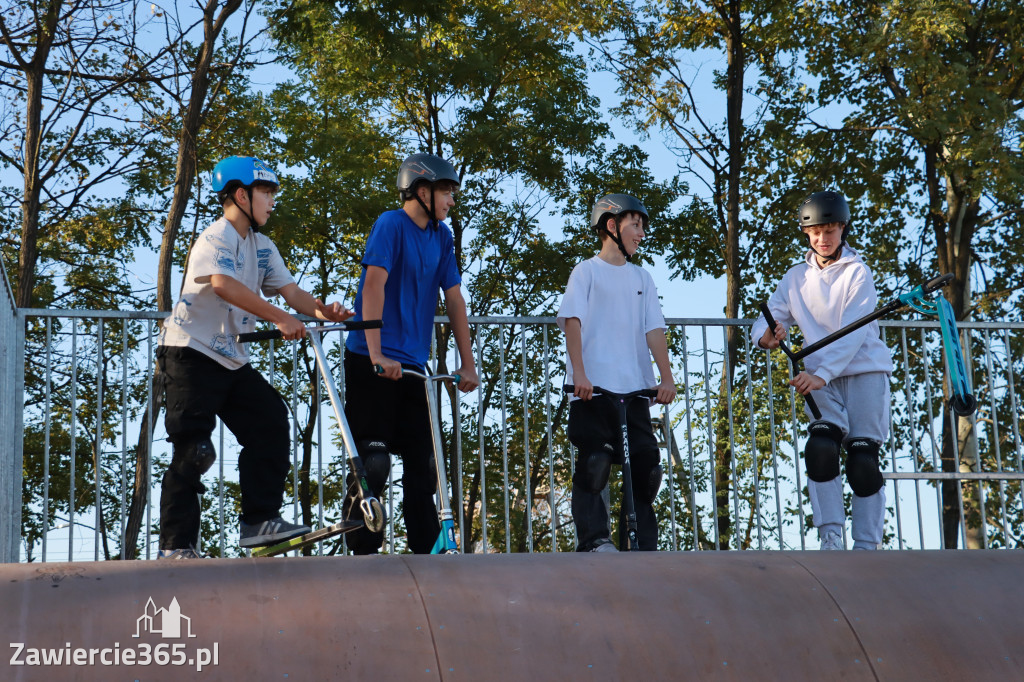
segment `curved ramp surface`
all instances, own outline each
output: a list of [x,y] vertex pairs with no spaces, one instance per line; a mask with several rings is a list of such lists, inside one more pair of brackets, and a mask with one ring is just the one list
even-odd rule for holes
[[776,552],[336,557],[1,565],[0,570],[0,630],[8,643],[4,680],[118,679],[383,680],[605,680],[654,679],[789,680],[1024,679],[1024,553],[1015,551],[907,552]]

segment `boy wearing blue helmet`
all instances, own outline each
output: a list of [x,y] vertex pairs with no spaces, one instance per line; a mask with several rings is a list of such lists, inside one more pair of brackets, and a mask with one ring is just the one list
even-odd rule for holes
[[[472,352],[465,300],[461,292],[461,279],[455,255],[453,235],[444,221],[455,202],[460,177],[450,163],[434,154],[418,153],[407,157],[399,169],[397,184],[403,206],[380,215],[368,235],[355,305],[358,319],[383,319],[383,328],[352,332],[347,336],[345,357],[346,413],[373,494],[379,497],[388,480],[392,453],[400,456],[403,463],[403,505],[408,547],[415,553],[430,553],[441,530],[434,501],[436,477],[429,413],[421,380],[402,376],[402,367],[422,372],[429,357],[438,293],[442,293],[462,366],[453,372],[461,377],[460,390],[469,392],[479,385]],[[347,542],[355,554],[373,554],[380,550],[384,535],[361,528],[347,535]],[[350,514],[357,496],[351,494],[345,504],[346,517]]]
[[[891,355],[880,338],[878,322],[872,322],[804,358],[805,369],[789,382],[803,395],[812,394],[822,416],[810,423],[804,453],[810,503],[822,550],[844,550],[845,513],[840,462],[842,449],[846,451],[845,466],[847,479],[853,491],[851,532],[854,550],[875,550],[883,539],[885,504],[884,480],[880,470],[880,451],[889,431]],[[797,220],[809,246],[803,261],[787,271],[767,304],[778,325],[770,330],[762,314],[752,327],[751,340],[763,348],[777,348],[792,324],[800,326],[806,344],[812,344],[875,310],[878,301],[871,272],[859,254],[845,243],[850,229],[850,209],[844,196],[835,190],[812,193],[800,206]]]
[[[571,506],[577,533],[577,552],[617,552],[610,536],[609,512],[602,493],[608,481],[612,464],[624,461],[621,428],[615,406],[607,399],[592,400],[595,385],[620,394],[656,387],[656,403],[669,404],[676,394],[665,334],[666,327],[654,281],[649,273],[629,262],[645,236],[649,212],[637,198],[624,194],[610,194],[598,200],[591,213],[591,227],[601,238],[600,253],[574,267],[557,315],[557,324],[565,332],[567,353],[566,382],[575,386],[568,422],[568,436],[577,451]],[[637,397],[627,406],[627,423],[638,546],[639,550],[657,550],[657,520],[652,506],[661,484],[660,452],[652,430],[648,399]],[[657,383],[651,364],[652,355],[661,377]],[[620,528],[625,526],[624,509],[620,509]]]
[[257,319],[272,321],[287,339],[298,339],[306,334],[305,324],[259,295],[280,295],[296,312],[339,323],[355,314],[337,303],[326,305],[296,285],[273,242],[258,230],[269,220],[279,183],[276,174],[258,158],[231,156],[216,164],[213,183],[225,214],[200,234],[189,255],[181,296],[161,329],[157,358],[166,391],[165,429],[173,446],[172,460],[163,478],[161,494],[160,558],[195,558],[200,526],[200,495],[206,490],[200,479],[217,458],[210,438],[218,415],[242,447],[238,462],[241,494],[240,546],[250,548],[276,543],[310,531],[309,527],[286,522],[280,515],[289,463],[289,426],[286,405],[274,388],[250,365],[247,347],[235,340],[237,334],[254,331]]

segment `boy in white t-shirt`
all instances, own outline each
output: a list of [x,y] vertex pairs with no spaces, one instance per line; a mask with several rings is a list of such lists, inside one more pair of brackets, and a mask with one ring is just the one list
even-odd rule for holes
[[[556,320],[565,333],[567,352],[567,383],[575,386],[568,423],[568,437],[578,451],[572,491],[572,512],[577,531],[577,551],[617,551],[610,537],[609,511],[601,494],[608,481],[612,463],[622,463],[622,439],[618,411],[610,400],[594,396],[594,385],[619,394],[657,387],[656,403],[669,404],[677,394],[668,355],[664,321],[655,285],[648,272],[629,262],[644,237],[649,215],[639,199],[625,194],[609,194],[598,201],[591,213],[591,227],[601,238],[600,254],[577,265],[571,274]],[[636,398],[627,406],[627,424],[639,550],[657,550],[657,523],[652,506],[661,484],[660,453],[652,430],[648,398]],[[652,354],[662,380],[657,383],[651,364]],[[624,510],[620,509],[620,528],[625,527]]]
[[202,231],[191,250],[181,296],[161,330],[157,358],[166,393],[165,427],[173,449],[172,460],[162,480],[159,558],[195,559],[200,526],[200,495],[206,490],[200,480],[217,456],[210,438],[218,415],[242,447],[238,462],[241,495],[240,546],[256,547],[279,542],[309,531],[309,527],[286,522],[279,516],[290,462],[289,424],[286,405],[274,388],[250,365],[247,348],[235,340],[237,334],[254,331],[257,318],[273,322],[288,341],[305,336],[305,324],[259,295],[281,295],[296,312],[339,323],[355,314],[338,303],[325,304],[297,286],[274,244],[258,230],[269,220],[279,183],[276,174],[257,158],[231,156],[218,163],[213,172],[213,187],[224,209],[224,216]]
[[[879,459],[881,446],[889,434],[891,354],[880,338],[878,322],[872,322],[804,358],[805,369],[789,382],[803,395],[812,394],[822,416],[809,425],[804,454],[813,519],[823,550],[845,550],[843,531],[845,520],[842,479],[840,473],[840,451],[846,449],[846,475],[854,494],[852,501],[852,537],[854,550],[875,550],[884,537],[885,494]],[[844,196],[833,190],[814,193],[801,204],[797,219],[810,247],[801,263],[788,270],[767,303],[778,326],[770,331],[762,314],[752,327],[751,340],[763,348],[777,348],[792,324],[798,324],[808,346],[874,311],[878,303],[872,274],[858,253],[846,244],[851,214]]]

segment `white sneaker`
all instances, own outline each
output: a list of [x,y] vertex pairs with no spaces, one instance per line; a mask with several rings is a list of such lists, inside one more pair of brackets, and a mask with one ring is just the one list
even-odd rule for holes
[[833,530],[828,530],[821,538],[820,550],[825,551],[845,550],[843,539],[841,534]]
[[618,552],[618,550],[614,544],[609,539],[598,544],[591,549],[590,552]]

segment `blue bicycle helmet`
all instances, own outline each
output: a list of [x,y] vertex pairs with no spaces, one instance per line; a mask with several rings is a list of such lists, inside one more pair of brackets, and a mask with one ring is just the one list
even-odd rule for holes
[[258,184],[270,185],[276,188],[280,186],[278,175],[261,160],[255,157],[243,156],[230,156],[220,161],[214,168],[212,188],[218,194],[229,188],[232,182],[236,182],[243,187],[248,188]]

